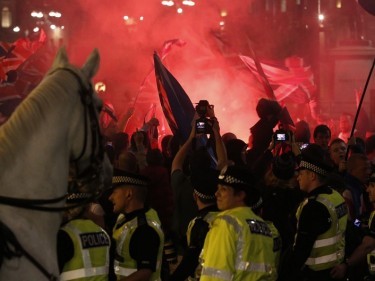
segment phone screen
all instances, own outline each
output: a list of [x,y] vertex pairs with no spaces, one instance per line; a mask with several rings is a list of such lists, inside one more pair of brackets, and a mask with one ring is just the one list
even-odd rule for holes
[[285,141],[286,139],[286,137],[284,133],[280,134],[277,134],[276,136],[276,140],[279,141]]

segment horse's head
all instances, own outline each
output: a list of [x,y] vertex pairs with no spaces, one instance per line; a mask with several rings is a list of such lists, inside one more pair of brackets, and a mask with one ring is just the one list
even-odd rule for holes
[[104,143],[100,131],[98,118],[102,106],[102,102],[93,89],[91,80],[98,70],[100,58],[97,50],[95,49],[81,68],[71,65],[67,55],[65,49],[61,48],[56,57],[49,73],[61,72],[73,76],[76,83],[76,88],[72,84],[72,89],[76,89],[79,93],[81,102],[76,106],[77,108],[74,112],[76,121],[72,125],[68,134],[71,146],[70,157],[71,166],[70,171],[70,176],[69,193],[89,194],[94,195],[97,191],[101,191],[110,185],[112,176],[112,167],[108,158],[104,150]]

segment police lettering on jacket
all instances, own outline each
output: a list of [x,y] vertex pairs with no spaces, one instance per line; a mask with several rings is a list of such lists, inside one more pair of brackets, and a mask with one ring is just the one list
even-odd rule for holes
[[82,248],[85,249],[89,248],[105,246],[109,246],[110,242],[107,236],[102,232],[95,232],[93,233],[86,233],[80,234],[81,244],[82,242]]
[[260,221],[258,221],[251,219],[246,220],[246,221],[249,226],[251,232],[255,234],[258,234],[270,237],[272,237],[272,233],[267,223]]

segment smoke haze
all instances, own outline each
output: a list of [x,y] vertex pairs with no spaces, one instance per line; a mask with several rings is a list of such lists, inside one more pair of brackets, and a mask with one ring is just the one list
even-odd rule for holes
[[[292,19],[296,22],[303,22],[296,31],[293,25],[283,16],[264,22],[264,17],[257,13],[249,13],[252,1],[236,0],[197,0],[194,7],[183,6],[183,13],[178,14],[175,7],[162,6],[159,0],[115,0],[108,2],[93,0],[61,1],[63,13],[68,18],[67,37],[68,50],[72,61],[81,63],[95,47],[99,49],[101,56],[101,66],[95,81],[104,81],[108,87],[105,99],[113,103],[118,115],[126,111],[129,106],[135,105],[136,111],[129,125],[129,132],[141,126],[147,113],[154,103],[157,107],[156,116],[161,122],[161,130],[169,131],[160,106],[153,68],[153,51],[160,51],[165,41],[179,38],[187,43],[183,46],[174,46],[162,62],[181,84],[194,104],[203,98],[215,105],[215,112],[220,122],[221,132],[233,132],[240,138],[247,141],[249,129],[258,119],[255,108],[258,99],[265,96],[261,85],[239,59],[238,54],[251,56],[248,46],[249,40],[260,58],[281,61],[288,56],[297,55],[305,58],[305,65],[312,65],[314,73],[319,71],[318,60],[318,32],[316,20],[316,6],[310,6],[302,15],[297,11]],[[326,30],[331,33],[327,40],[336,40],[336,30]],[[354,7],[344,6],[350,16]],[[296,111],[304,112],[304,106],[297,105]],[[336,14],[331,14],[329,20],[334,23]],[[336,12],[346,10],[329,7]],[[224,27],[219,27],[222,20],[226,21]],[[316,5],[317,1],[304,1]],[[299,5],[296,9],[303,9],[304,5]],[[124,21],[124,16],[129,16],[128,20]],[[327,92],[333,89],[327,87]],[[346,31],[342,28],[341,33]]]

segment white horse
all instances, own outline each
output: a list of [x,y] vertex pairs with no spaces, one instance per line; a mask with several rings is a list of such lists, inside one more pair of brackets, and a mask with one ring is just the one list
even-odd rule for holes
[[[92,89],[91,80],[98,70],[100,58],[97,50],[93,51],[81,69],[70,64],[65,49],[61,48],[58,53],[50,70],[42,81],[19,106],[8,121],[0,127],[0,261],[0,280],[5,281],[15,280],[19,281],[54,280],[58,279],[59,274],[56,249],[56,237],[62,218],[61,210],[65,204],[65,196],[68,191],[68,178],[72,169],[77,177],[75,189],[69,192],[75,192],[84,187],[85,191],[94,193],[96,189],[103,186],[103,180],[111,180],[112,167],[104,153],[98,125],[98,112],[102,103]],[[57,208],[57,212],[51,212],[53,208]],[[18,241],[22,250],[16,246]]]

